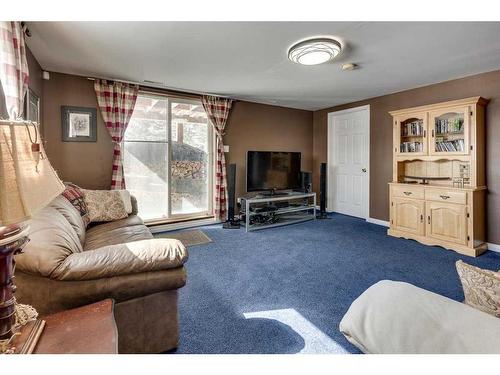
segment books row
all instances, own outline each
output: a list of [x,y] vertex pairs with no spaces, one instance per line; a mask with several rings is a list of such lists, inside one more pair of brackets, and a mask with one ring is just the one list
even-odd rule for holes
[[[435,143],[436,151],[443,152],[461,152],[465,151],[465,145],[463,139],[457,139],[459,140],[445,141],[441,141]],[[423,144],[420,142],[404,142],[400,144],[400,152],[404,153],[419,152],[423,152]]]
[[400,152],[404,153],[411,152],[422,152],[423,150],[423,144],[420,142],[404,142],[400,144]]
[[465,147],[463,139],[460,139],[451,141],[436,142],[436,151],[446,152],[450,152],[457,151],[463,152]]
[[404,124],[402,124],[401,129],[402,136],[419,136],[423,135],[424,130],[423,129],[423,120],[418,120]]
[[463,119],[458,117],[454,119],[446,119],[440,120],[436,119],[435,124],[435,129],[438,134],[449,133],[453,133],[462,132],[463,128]]

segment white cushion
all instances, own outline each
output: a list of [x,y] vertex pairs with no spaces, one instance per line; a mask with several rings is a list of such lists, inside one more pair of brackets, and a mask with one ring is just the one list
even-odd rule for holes
[[365,353],[399,354],[424,353],[500,353],[500,319],[458,302],[407,283],[384,280],[373,285],[354,301],[340,323],[339,329],[349,341]]

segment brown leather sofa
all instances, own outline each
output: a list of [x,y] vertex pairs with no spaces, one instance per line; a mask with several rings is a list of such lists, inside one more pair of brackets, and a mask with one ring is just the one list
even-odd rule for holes
[[88,304],[108,298],[115,299],[115,315],[118,331],[120,353],[157,353],[166,351],[177,347],[179,338],[178,329],[178,289],[186,284],[186,273],[183,265],[189,255],[181,242],[171,239],[153,239],[152,234],[137,215],[137,202],[132,198],[133,212],[127,218],[86,228],[78,211],[63,196],[59,196],[27,222],[30,226],[30,241],[22,254],[16,256],[16,297],[19,302],[32,305],[43,315]]

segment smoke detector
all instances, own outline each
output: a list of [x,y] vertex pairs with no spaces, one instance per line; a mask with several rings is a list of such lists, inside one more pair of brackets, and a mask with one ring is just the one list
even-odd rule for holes
[[347,63],[342,65],[342,70],[345,71],[350,71],[354,70],[358,68],[358,65],[353,63]]

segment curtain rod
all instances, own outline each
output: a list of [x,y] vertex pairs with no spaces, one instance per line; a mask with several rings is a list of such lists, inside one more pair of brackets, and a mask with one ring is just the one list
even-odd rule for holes
[[137,85],[141,87],[157,89],[161,89],[163,90],[176,92],[189,95],[201,95],[199,96],[207,95],[211,95],[229,99],[236,100],[224,95],[214,94],[207,93],[198,91],[189,91],[177,88],[169,87],[164,85],[160,83],[155,84],[155,82],[150,81],[139,83],[139,82],[116,79],[95,77],[87,77],[88,80],[93,81],[100,79]]

